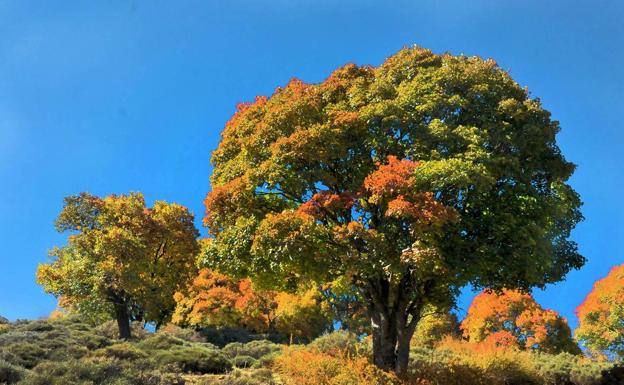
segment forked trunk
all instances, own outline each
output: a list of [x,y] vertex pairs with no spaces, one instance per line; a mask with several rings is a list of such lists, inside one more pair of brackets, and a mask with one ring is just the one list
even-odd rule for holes
[[401,313],[397,311],[393,314],[388,311],[374,311],[371,317],[373,344],[373,363],[378,367],[386,371],[393,371],[397,376],[402,377],[406,374],[408,365],[410,342],[414,332],[416,323],[413,319],[408,323],[408,315],[405,311]]

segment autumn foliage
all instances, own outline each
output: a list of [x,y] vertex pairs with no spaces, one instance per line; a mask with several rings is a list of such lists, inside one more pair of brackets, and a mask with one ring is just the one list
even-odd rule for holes
[[578,339],[595,354],[613,357],[624,358],[624,265],[613,267],[606,277],[597,281],[592,290],[576,310],[579,321],[579,326],[575,334]]
[[539,103],[492,60],[436,53],[416,47],[401,50],[377,67],[348,64],[332,72],[324,81],[311,85],[295,78],[268,97],[262,96],[240,106],[225,126],[219,146],[212,154],[211,191],[206,195],[204,223],[214,239],[201,255],[201,265],[238,277],[247,277],[272,290],[291,290],[303,281],[323,286],[338,280],[349,283],[362,301],[372,326],[374,359],[377,366],[404,374],[408,363],[409,343],[426,305],[449,307],[464,284],[494,288],[510,287],[527,289],[561,280],[570,269],[581,267],[584,261],[569,233],[581,218],[579,197],[567,183],[575,168],[562,155],[554,139],[560,126]]
[[275,363],[275,371],[279,373],[285,385],[407,385],[391,374],[384,372],[370,363],[365,357],[353,357],[330,354],[312,349],[290,348],[285,350]]
[[220,327],[241,328],[253,333],[281,333],[288,337],[297,341],[309,341],[319,335],[330,327],[330,321],[320,302],[320,297],[317,291],[313,289],[303,291],[301,294],[281,292],[256,290],[248,278],[236,280],[213,270],[202,269],[189,287],[184,291],[179,291],[174,296],[177,304],[172,320],[176,325],[197,327]]
[[37,280],[46,291],[60,297],[60,304],[64,307],[98,321],[112,316],[117,319],[122,338],[130,338],[130,321],[153,322],[157,327],[168,321],[175,306],[173,294],[187,283],[196,273],[195,262],[199,249],[193,215],[181,205],[159,201],[148,207],[142,194],[112,195],[102,198],[84,193],[65,198],[65,204],[56,222],[57,231],[69,233],[66,245],[52,249],[50,263],[38,265]]
[[542,308],[533,298],[530,294],[512,290],[504,290],[500,293],[485,291],[477,295],[468,309],[468,314],[461,324],[462,333],[470,342],[481,342],[494,347],[505,347],[537,350],[550,353],[566,352],[579,353],[580,351],[572,339],[570,330],[565,319],[552,310]]

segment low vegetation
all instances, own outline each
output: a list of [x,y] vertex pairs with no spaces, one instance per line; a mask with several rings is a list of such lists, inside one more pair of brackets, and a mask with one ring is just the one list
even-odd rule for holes
[[624,383],[624,370],[610,361],[568,353],[551,354],[507,346],[498,346],[485,342],[471,342],[449,335],[433,345],[413,342],[407,376],[401,379],[372,365],[370,340],[345,331],[322,335],[308,344],[279,344],[266,340],[258,340],[231,342],[220,347],[207,341],[212,333],[182,328],[170,325],[154,333],[143,332],[135,325],[135,338],[127,341],[109,335],[106,325],[95,327],[74,316],[57,319],[4,323],[0,336],[0,384],[39,385],[126,385],[424,385],[612,385]]

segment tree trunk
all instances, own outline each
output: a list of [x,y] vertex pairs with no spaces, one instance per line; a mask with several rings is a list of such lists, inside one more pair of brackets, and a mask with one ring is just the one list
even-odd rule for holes
[[127,307],[124,303],[114,303],[115,315],[117,323],[119,330],[120,339],[129,340],[131,337],[130,319]]
[[409,357],[410,342],[414,333],[416,322],[407,322],[408,316],[407,312],[391,314],[376,312],[375,311],[371,317],[373,344],[373,363],[378,367],[386,371],[394,371],[400,378],[406,374]]
[[375,281],[371,280],[367,297],[369,299],[368,308],[371,320],[373,343],[373,363],[383,370],[395,372],[399,377],[403,377],[407,372],[409,357],[410,343],[420,316],[423,302],[419,299],[411,298],[405,294],[412,290],[409,286],[409,275],[405,274],[400,283],[393,287],[387,280],[379,279]]
[[397,325],[397,340],[396,355],[395,372],[399,377],[403,377],[407,372],[408,365],[409,361],[410,343],[414,333],[417,320],[413,320],[408,324],[407,322]]
[[396,329],[391,321],[387,312],[381,311],[374,311],[371,317],[372,332],[373,340],[373,361],[375,365],[384,370],[389,371],[393,371],[395,366],[396,360],[395,348],[397,340]]

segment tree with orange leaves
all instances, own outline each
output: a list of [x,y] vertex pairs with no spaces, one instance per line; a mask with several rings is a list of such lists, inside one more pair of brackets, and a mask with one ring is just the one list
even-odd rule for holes
[[552,310],[543,308],[528,294],[513,290],[504,290],[500,293],[485,291],[477,295],[470,306],[466,317],[461,324],[462,334],[472,342],[484,342],[493,346],[512,347],[537,350],[549,353],[557,353],[561,352],[580,353],[580,349],[572,339],[570,329],[565,319]]
[[596,282],[592,290],[576,310],[579,321],[579,326],[575,331],[575,335],[592,353],[613,358],[624,359],[624,265],[613,267],[606,277]]
[[308,341],[328,330],[331,322],[321,304],[320,293],[314,289],[304,290],[300,295],[282,292],[256,290],[249,278],[236,280],[213,270],[202,269],[187,290],[178,292],[174,295],[177,305],[171,321],[182,326],[205,327],[223,327],[240,328],[256,333],[277,332],[298,341]]
[[259,97],[251,103],[242,103],[225,127],[220,144],[212,155],[211,191],[205,199],[205,223],[214,239],[203,253],[203,265],[240,277],[250,277],[263,286],[277,291],[299,287],[301,282],[324,285],[342,278],[362,298],[372,330],[374,364],[402,375],[407,369],[410,341],[427,305],[448,307],[464,284],[495,288],[541,286],[562,279],[570,269],[580,267],[585,261],[568,235],[581,218],[579,197],[566,182],[575,167],[564,159],[554,139],[559,127],[542,105],[492,61],[474,57],[438,55],[421,48],[402,49],[378,67],[345,65],[319,84],[308,84],[295,79],[269,97]]
[[173,295],[177,305],[172,318],[172,323],[183,325],[227,327],[234,327],[239,325],[240,315],[235,306],[240,295],[238,284],[225,275],[206,269],[202,269],[192,283],[188,289],[188,293],[177,292]]

